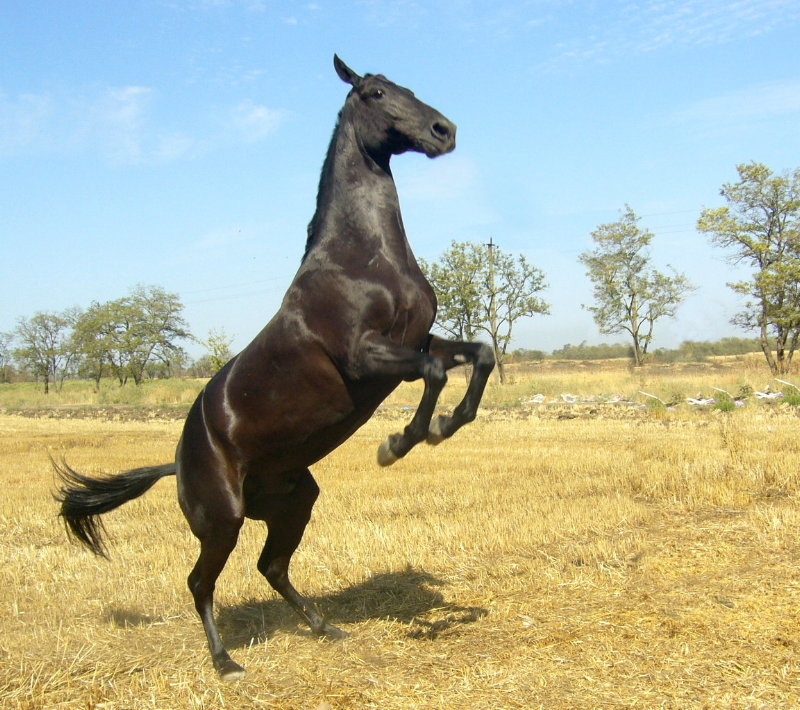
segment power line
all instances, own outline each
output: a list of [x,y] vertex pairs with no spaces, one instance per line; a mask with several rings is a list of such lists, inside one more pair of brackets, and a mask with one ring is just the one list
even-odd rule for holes
[[249,282],[215,286],[200,289],[186,290],[182,291],[186,294],[196,294],[209,293],[215,291],[237,288],[254,286],[267,283],[286,280],[286,276],[278,276],[274,277],[268,278]]
[[247,297],[279,292],[282,289],[276,288],[269,289],[260,289],[256,291],[251,291],[243,293],[225,295],[209,298],[187,301],[185,305],[192,305],[229,300],[233,300]]

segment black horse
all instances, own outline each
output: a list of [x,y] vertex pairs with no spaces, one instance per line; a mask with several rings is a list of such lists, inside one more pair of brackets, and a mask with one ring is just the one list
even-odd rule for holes
[[[269,532],[257,566],[260,572],[318,634],[336,638],[346,634],[327,622],[313,604],[291,585],[288,574],[290,560],[301,539],[320,489],[307,468],[335,449],[367,421],[382,401],[404,380],[424,380],[424,390],[417,412],[402,433],[393,434],[378,449],[378,463],[389,466],[423,440],[435,445],[473,419],[495,361],[487,345],[447,341],[430,334],[437,302],[413,255],[403,225],[389,158],[409,150],[435,157],[454,150],[456,127],[447,118],[380,74],[359,76],[335,56],[334,65],[339,77],[352,87],[341,111],[322,170],[317,201],[302,262],[277,314],[246,348],[209,381],[189,411],[173,463],[135,469],[112,477],[89,478],[64,465],[55,467],[63,483],[57,495],[68,530],[96,554],[105,555],[100,515],[144,493],[160,478],[177,474],[179,503],[200,546],[200,554],[188,580],[217,671],[226,681],[242,677],[245,670],[231,659],[220,638],[213,614],[214,585],[235,545],[245,517],[265,521]],[[432,416],[449,368],[467,363],[474,366],[466,394],[451,416]]]

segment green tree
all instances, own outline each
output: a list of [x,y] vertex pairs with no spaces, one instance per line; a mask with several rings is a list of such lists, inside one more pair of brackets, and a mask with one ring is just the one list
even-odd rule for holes
[[449,249],[440,257],[439,261],[429,264],[420,258],[420,266],[434,289],[438,301],[436,323],[440,329],[457,340],[472,341],[476,336],[481,315],[481,302],[482,264],[480,258],[476,258],[480,247],[470,243],[461,243],[453,241]]
[[627,204],[619,221],[601,225],[591,233],[596,249],[581,254],[579,259],[587,267],[587,273],[594,287],[595,306],[583,306],[590,311],[601,333],[606,334],[628,333],[632,339],[634,366],[642,366],[653,336],[655,323],[660,319],[674,316],[678,307],[692,288],[687,278],[670,267],[671,274],[666,274],[651,267],[649,249],[653,236],[651,232],[638,226],[640,219]]
[[42,381],[45,394],[49,394],[52,383],[60,390],[69,367],[75,356],[71,340],[71,328],[77,316],[76,310],[68,310],[61,313],[39,312],[30,318],[20,318],[15,332],[16,340],[21,346],[15,350],[15,357],[38,379]]
[[566,344],[560,349],[553,350],[551,356],[556,359],[579,360],[614,359],[623,358],[630,358],[632,354],[632,349],[630,345],[621,343],[609,344],[590,345],[585,340],[578,345]]
[[110,354],[111,344],[110,333],[113,321],[108,305],[93,302],[80,316],[76,321],[73,332],[73,339],[76,349],[80,354],[79,372],[86,377],[91,377],[95,383],[95,389],[99,390],[100,382],[110,365]]
[[773,374],[787,374],[800,336],[800,169],[777,176],[765,165],[752,162],[738,165],[739,182],[723,184],[720,193],[729,206],[703,210],[698,221],[698,230],[709,235],[712,244],[731,250],[730,263],[748,265],[754,270],[751,279],[727,284],[736,292],[748,298],[744,309],[734,317],[732,323],[758,332],[760,347]]
[[10,381],[10,376],[12,369],[11,363],[12,357],[12,350],[11,346],[14,337],[12,333],[0,333],[0,383],[6,383]]
[[228,335],[223,328],[219,330],[213,329],[210,330],[207,338],[200,343],[208,349],[208,362],[212,375],[219,371],[233,356],[231,349],[233,338]]
[[178,295],[170,293],[157,286],[137,286],[125,297],[101,304],[93,303],[76,325],[76,338],[84,358],[84,365],[98,384],[107,366],[122,385],[132,378],[137,385],[141,383],[149,366],[158,361],[168,373],[172,365],[182,361],[185,354],[176,341],[192,337],[182,316],[183,306]]
[[515,326],[519,319],[549,312],[549,305],[537,295],[546,287],[544,272],[528,263],[524,256],[514,257],[503,252],[493,243],[481,245],[473,243],[453,241],[439,261],[431,264],[421,260],[420,266],[436,292],[438,303],[436,325],[444,332],[460,340],[472,340],[482,334],[487,335],[493,347],[501,383],[505,381],[504,360]]

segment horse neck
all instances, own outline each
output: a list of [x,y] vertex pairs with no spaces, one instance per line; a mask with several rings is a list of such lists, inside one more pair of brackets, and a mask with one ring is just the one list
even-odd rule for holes
[[317,199],[317,208],[309,225],[305,259],[313,248],[334,248],[337,252],[344,248],[363,252],[367,250],[408,250],[400,214],[399,201],[387,154],[386,159],[376,159],[360,144],[354,127],[343,111],[333,135],[322,171]]

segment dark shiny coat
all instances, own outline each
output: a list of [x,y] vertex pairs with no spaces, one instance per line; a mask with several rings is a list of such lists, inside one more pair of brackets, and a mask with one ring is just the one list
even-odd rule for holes
[[[315,632],[334,637],[344,635],[289,583],[289,561],[301,539],[319,491],[308,467],[340,445],[368,420],[380,403],[404,380],[424,379],[425,389],[417,411],[402,433],[392,435],[379,447],[378,463],[388,466],[424,439],[435,445],[473,419],[495,359],[486,345],[446,341],[430,334],[436,311],[436,298],[415,259],[405,233],[389,158],[409,150],[435,157],[455,149],[456,127],[448,119],[381,75],[358,76],[336,57],[334,63],[338,76],[352,87],[339,117],[322,170],[315,213],[309,227],[305,255],[277,313],[249,345],[210,380],[189,411],[173,465],[148,467],[101,479],[86,477],[63,465],[55,467],[62,478],[61,513],[73,533],[97,553],[104,554],[99,515],[145,492],[160,477],[177,473],[180,505],[202,549],[188,583],[205,629],[214,664],[223,679],[241,678],[245,671],[231,659],[221,642],[213,615],[213,593],[216,581],[236,543],[245,516],[266,521],[269,534],[257,566],[272,586],[301,614]],[[432,416],[449,368],[466,363],[474,365],[465,397],[450,416]]]

